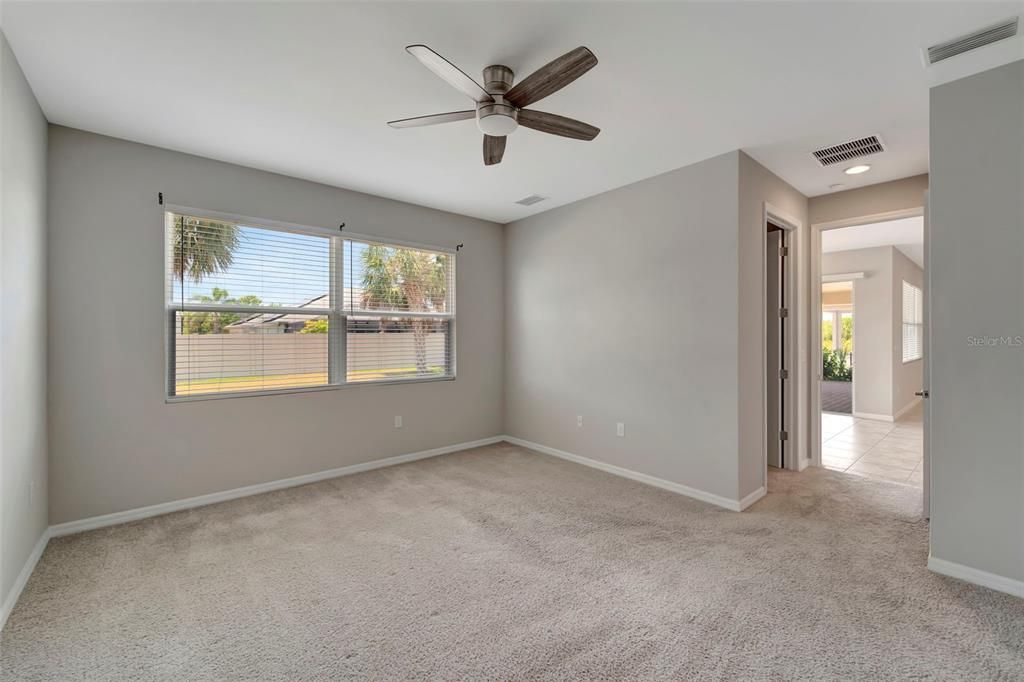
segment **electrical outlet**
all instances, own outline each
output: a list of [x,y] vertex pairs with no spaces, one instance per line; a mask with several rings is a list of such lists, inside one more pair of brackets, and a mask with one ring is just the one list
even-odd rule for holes
[[616,430],[618,438],[619,437],[624,437],[624,423],[620,422],[618,422]]
[[403,420],[402,416],[395,416],[394,419],[394,428],[399,429],[403,428]]
[[582,428],[583,424],[583,416],[578,414],[577,419],[577,426]]

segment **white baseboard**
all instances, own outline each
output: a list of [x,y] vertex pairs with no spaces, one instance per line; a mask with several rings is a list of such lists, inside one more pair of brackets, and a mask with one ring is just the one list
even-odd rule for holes
[[1024,581],[1016,580],[945,560],[929,555],[927,566],[931,571],[977,585],[1009,594],[1018,597],[1024,598]]
[[765,496],[767,493],[766,487],[763,486],[741,499],[739,503],[739,510],[741,511],[746,509]]
[[894,418],[889,415],[859,412],[854,412],[853,416],[857,418],[867,419],[888,422],[894,422]]
[[0,608],[0,631],[5,626],[8,619],[46,547],[51,536],[50,530],[46,528],[40,537],[25,563],[9,593]]
[[500,442],[504,437],[496,436],[488,438],[342,467],[194,497],[59,524],[49,527],[50,536],[55,537],[87,531],[165,514],[273,491],[317,482],[329,479],[396,465]]
[[513,444],[619,476],[673,492],[737,512],[744,508],[743,502],[749,500],[748,506],[765,494],[763,489],[756,491],[742,500],[731,499],[687,486],[571,453],[522,439],[506,435],[502,439]]
[[893,421],[897,420],[920,403],[922,402],[922,397],[914,397],[916,398],[901,409],[895,413]]

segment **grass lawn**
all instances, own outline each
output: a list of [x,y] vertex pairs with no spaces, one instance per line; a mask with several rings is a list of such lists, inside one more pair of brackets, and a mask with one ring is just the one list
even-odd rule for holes
[[[324,386],[328,384],[328,376],[326,372],[311,373],[277,374],[230,377],[209,377],[176,382],[175,396],[183,396],[216,393],[228,393],[306,387]],[[415,367],[396,368],[356,370],[348,372],[347,378],[348,382],[361,382],[393,378],[412,378],[418,375]],[[430,374],[440,374],[443,370],[441,366],[429,367]]]

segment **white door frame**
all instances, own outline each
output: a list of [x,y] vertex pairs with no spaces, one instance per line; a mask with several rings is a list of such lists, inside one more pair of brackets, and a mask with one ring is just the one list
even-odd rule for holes
[[768,460],[767,436],[768,424],[767,345],[765,341],[767,332],[767,225],[769,221],[781,227],[787,233],[788,261],[785,265],[785,300],[790,313],[784,334],[786,366],[789,370],[783,407],[785,412],[784,425],[790,436],[786,446],[785,469],[800,470],[800,462],[807,462],[800,451],[798,434],[801,421],[796,413],[797,400],[796,395],[801,383],[802,369],[798,363],[797,341],[801,336],[796,328],[800,310],[797,271],[801,256],[798,244],[803,225],[801,221],[778,209],[769,202],[764,202],[762,215],[761,246],[761,306],[760,335],[762,351],[761,392],[762,399],[761,422],[763,477],[766,488],[768,479]]
[[[815,466],[821,466],[821,393],[820,388],[822,359],[821,344],[821,233],[826,230],[857,226],[913,217],[922,216],[924,212],[924,206],[813,224],[810,233],[811,288],[810,295],[811,314],[808,329],[808,340],[810,347],[808,358],[809,366],[805,368],[810,383],[809,418],[809,443],[810,463]],[[854,329],[856,334],[857,323],[854,319]]]
[[929,190],[924,191],[923,225],[924,255],[923,279],[924,305],[923,309],[924,319],[923,332],[922,385],[921,389],[925,394],[922,398],[923,405],[922,410],[923,432],[922,436],[923,456],[922,460],[923,480],[923,517],[930,520],[930,486],[931,482],[930,461],[930,444],[931,404],[927,395],[931,382],[931,302],[931,249],[929,215],[928,209],[930,198]]

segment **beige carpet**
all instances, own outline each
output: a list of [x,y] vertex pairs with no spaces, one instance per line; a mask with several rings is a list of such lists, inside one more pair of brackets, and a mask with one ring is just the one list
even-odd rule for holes
[[2,634],[0,663],[3,680],[410,679],[1020,679],[1024,678],[1024,601],[935,575],[925,570],[927,526],[919,519],[918,490],[826,471],[772,475],[772,494],[741,515],[509,445],[497,445],[52,541]]

